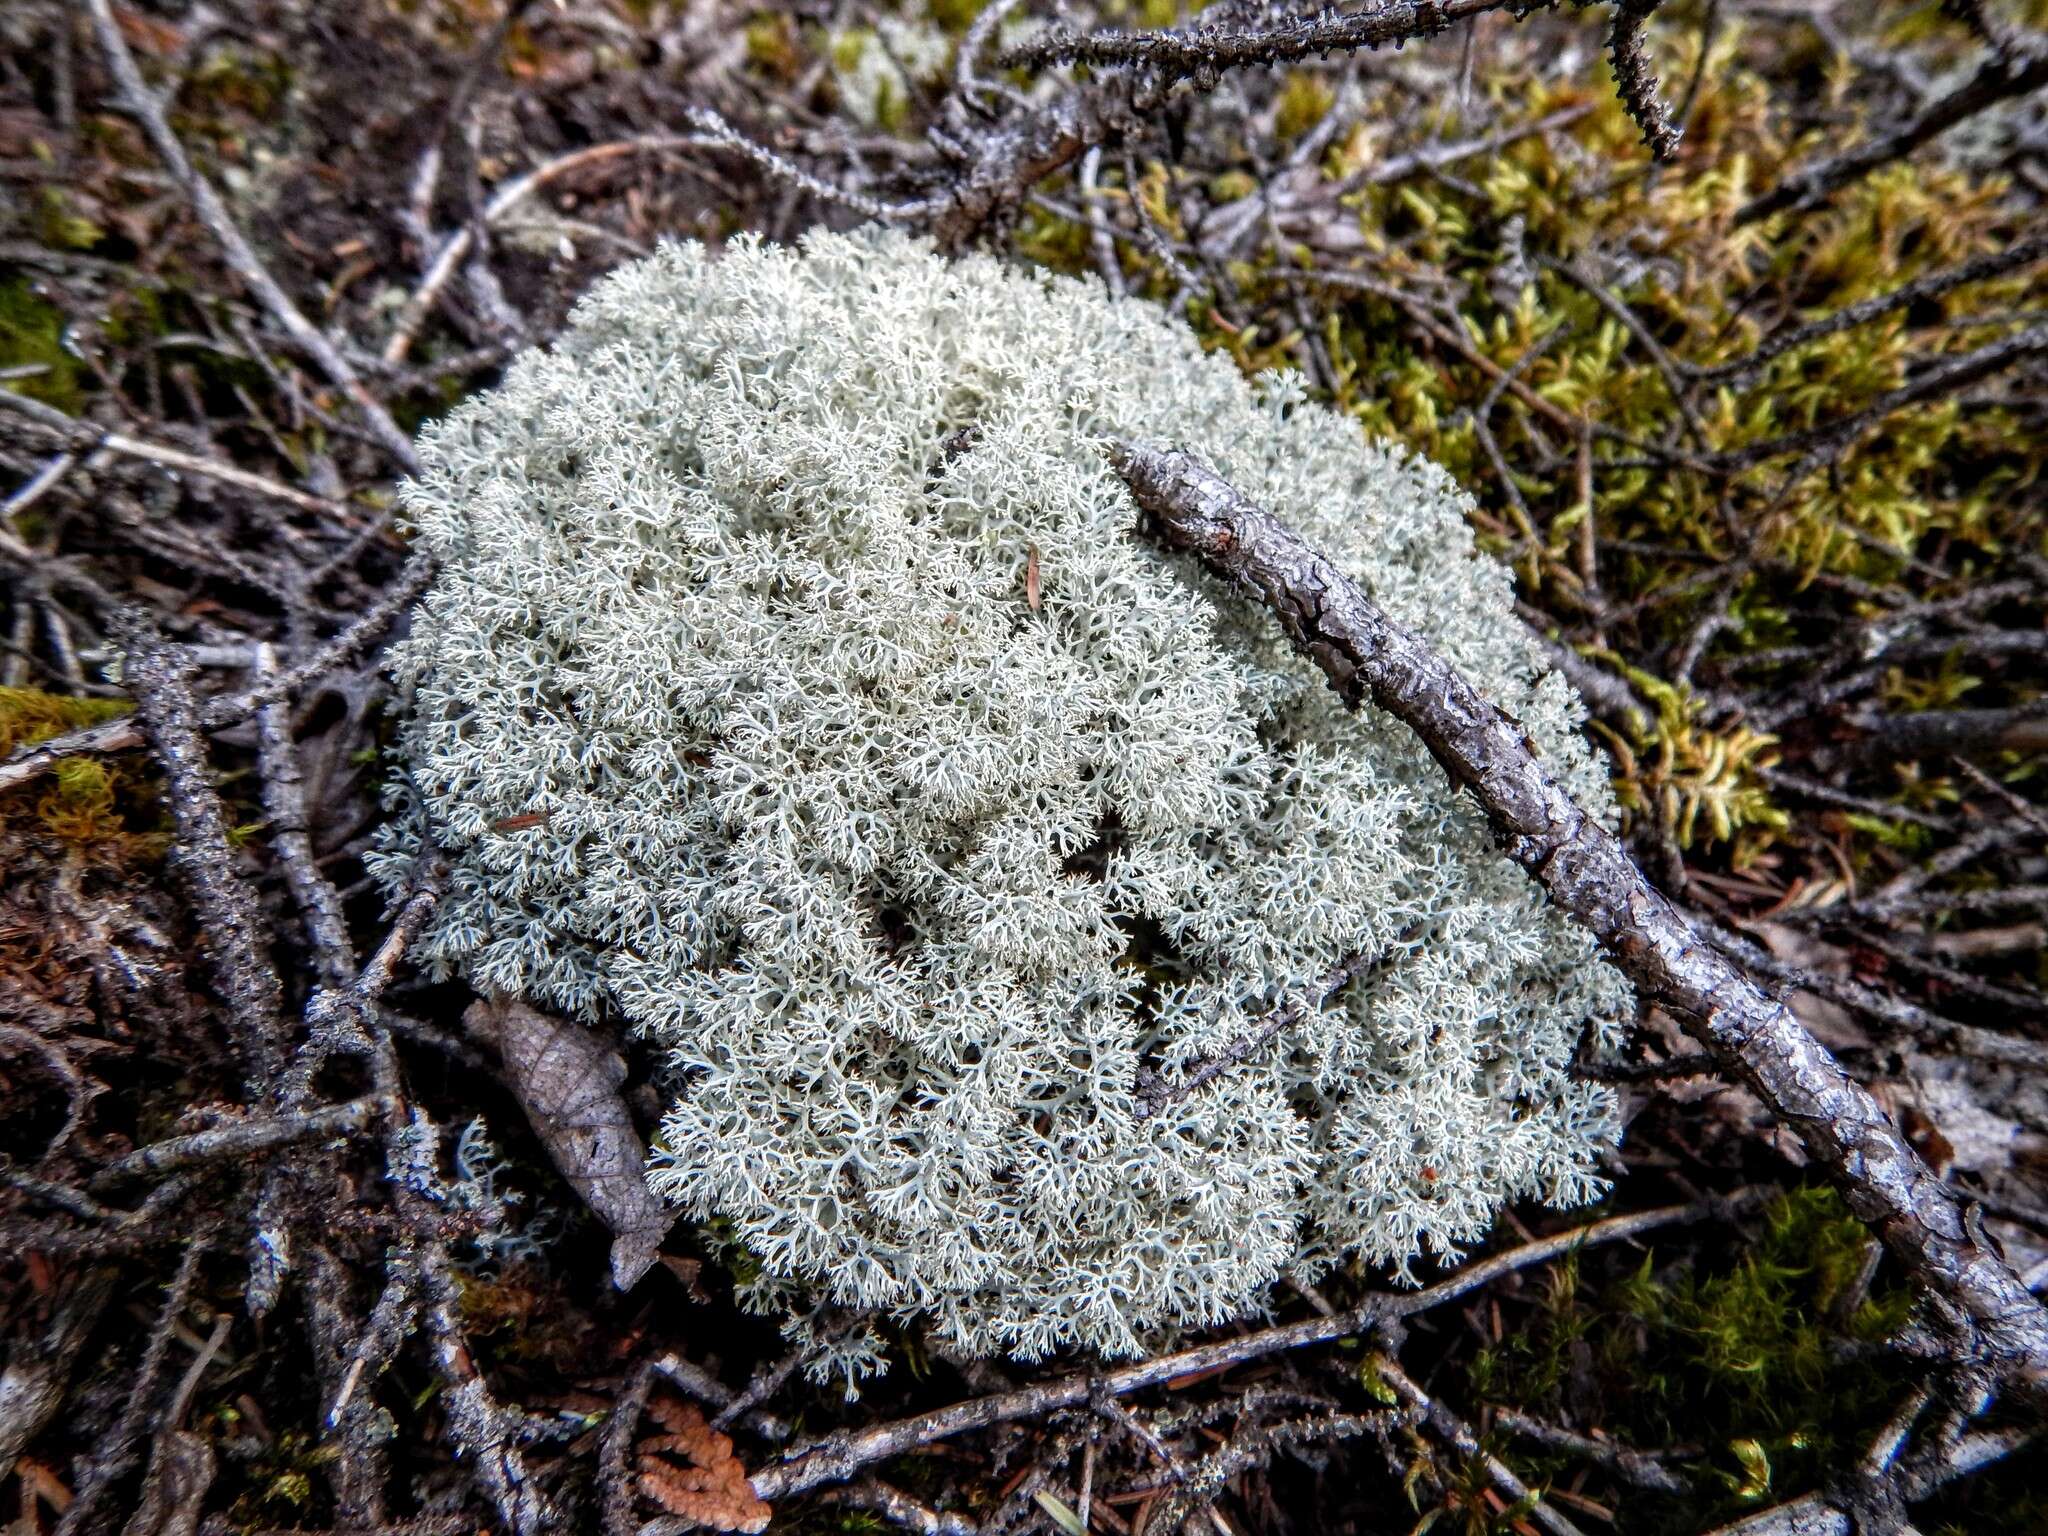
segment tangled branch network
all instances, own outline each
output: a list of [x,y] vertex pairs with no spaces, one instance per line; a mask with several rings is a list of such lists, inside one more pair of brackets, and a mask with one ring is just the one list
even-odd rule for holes
[[1428,636],[1517,719],[1586,804],[1610,807],[1604,775],[1577,732],[1578,702],[1514,618],[1508,573],[1473,550],[1462,493],[1439,468],[1362,437],[1283,374],[1249,382],[1157,307],[978,257],[953,263],[907,236],[868,232],[779,247],[673,245],[599,284],[558,343],[424,433],[406,507],[442,569],[396,662],[411,707],[380,872],[396,888],[426,833],[455,860],[455,882],[420,951],[441,973],[593,1019],[620,1018],[667,1046],[676,1096],[655,1150],[654,1186],[744,1245],[750,1295],[795,1320],[815,1301],[926,1318],[941,1337],[971,1352],[1137,1354],[1168,1332],[1255,1310],[1269,1284],[1356,1258],[1396,1272],[1477,1239],[1506,1199],[1586,1200],[1617,1124],[1608,1092],[1567,1075],[1576,1048],[1613,1045],[1633,1006],[1626,984],[1490,840],[1485,821],[1405,727],[1369,706],[1351,713],[1263,614],[1199,567],[1132,538],[1138,512],[1104,445],[1124,439],[1181,445],[1318,539],[1390,614]]

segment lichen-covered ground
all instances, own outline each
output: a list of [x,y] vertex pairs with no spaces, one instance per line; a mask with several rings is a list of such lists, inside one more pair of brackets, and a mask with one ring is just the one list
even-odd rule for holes
[[[563,1528],[629,1530],[662,1512],[631,1479],[631,1426],[648,1394],[708,1484],[773,1465],[786,1445],[1056,1378],[1075,1361],[1017,1370],[934,1358],[906,1332],[893,1371],[852,1404],[806,1381],[771,1326],[731,1306],[733,1254],[715,1230],[672,1232],[663,1265],[626,1297],[608,1289],[604,1240],[460,1019],[470,997],[406,974],[361,995],[362,1053],[310,998],[343,992],[397,922],[361,871],[387,737],[377,644],[322,648],[394,592],[408,549],[388,520],[405,436],[552,331],[590,278],[665,237],[792,236],[862,217],[705,129],[703,109],[856,199],[939,186],[962,43],[974,35],[987,114],[1066,88],[1072,72],[989,61],[1030,36],[1032,5],[975,34],[978,3],[358,0],[119,6],[16,0],[0,14],[0,1187],[0,1516],[15,1531],[467,1530],[515,1520],[529,1482]],[[1640,862],[1663,887],[1738,937],[2037,1285],[2048,1276],[2048,307],[2048,5],[1672,2],[1650,20],[1648,54],[1683,144],[1656,163],[1609,75],[1602,10],[1480,15],[1427,42],[1223,73],[1039,184],[986,244],[1169,303],[1246,368],[1295,367],[1319,396],[1447,465],[1478,497],[1481,542],[1517,570],[1525,615],[1588,698]],[[1604,1208],[1511,1216],[1497,1251],[1597,1218],[1683,1205],[1698,1218],[1520,1270],[1411,1321],[1405,1340],[1359,1336],[930,1440],[840,1486],[774,1500],[776,1530],[1158,1530],[1186,1512],[1220,1531],[1704,1531],[1841,1482],[1919,1387],[1950,1378],[1894,1345],[1916,1305],[1908,1283],[1749,1094],[1696,1071],[1677,1028],[1651,1013],[1624,1077],[1634,1119]],[[220,963],[221,880],[244,892],[283,1046],[333,1045],[319,1103],[398,1094],[426,1129],[404,1144],[363,1111],[348,1138],[123,1170],[133,1148],[306,1107],[254,1099],[243,1068],[261,983]],[[137,608],[192,674],[220,816],[209,828],[130,723]],[[2025,1450],[1915,1505],[1921,1531],[2048,1531],[2048,1508]],[[221,208],[199,210],[109,63],[108,27]],[[1278,1322],[1351,1306],[1381,1283],[1364,1272],[1274,1302]],[[286,704],[236,712],[237,696],[315,657]],[[1184,18],[1149,0],[1066,18],[1157,28]],[[678,1399],[732,1406],[730,1465]],[[435,1167],[431,1199],[392,1175],[405,1147]],[[646,1122],[654,1063],[633,1058],[625,1103]],[[1997,1407],[1971,1433],[2017,1435],[2022,1416]]]

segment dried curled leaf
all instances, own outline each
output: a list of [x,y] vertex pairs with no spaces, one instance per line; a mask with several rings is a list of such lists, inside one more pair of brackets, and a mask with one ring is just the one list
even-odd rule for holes
[[644,1183],[646,1152],[618,1090],[626,1072],[622,1059],[593,1033],[515,1001],[489,997],[472,1005],[463,1018],[471,1033],[495,1047],[502,1060],[501,1072],[560,1173],[614,1235],[610,1264],[616,1287],[629,1290],[651,1265],[674,1217]]
[[[733,1451],[731,1438],[711,1428],[695,1405],[672,1398],[657,1398],[649,1403],[647,1413],[669,1432],[642,1438],[635,1447],[641,1493],[668,1512],[724,1532],[755,1533],[765,1530],[772,1514],[771,1507],[755,1495],[745,1470]],[[689,1465],[676,1465],[677,1457]]]

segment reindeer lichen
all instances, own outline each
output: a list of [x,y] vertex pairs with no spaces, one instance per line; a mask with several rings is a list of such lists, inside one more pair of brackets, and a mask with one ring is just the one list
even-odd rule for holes
[[[655,1153],[654,1186],[746,1248],[764,1304],[810,1298],[928,1320],[970,1352],[1139,1351],[1148,1333],[1242,1315],[1273,1280],[1356,1258],[1397,1273],[1477,1239],[1507,1199],[1586,1200],[1617,1124],[1608,1092],[1567,1075],[1579,1044],[1611,1045],[1631,1008],[1625,984],[1492,845],[1483,819],[1403,727],[1370,709],[1351,715],[1249,603],[1135,536],[1136,509],[1100,449],[1113,436],[1184,446],[1334,552],[1394,617],[1425,632],[1517,718],[1589,803],[1612,804],[1568,687],[1542,670],[1502,567],[1474,552],[1463,492],[1435,465],[1363,438],[1283,374],[1251,383],[1156,306],[979,258],[952,263],[902,236],[814,236],[802,248],[669,246],[598,285],[561,340],[424,434],[406,508],[443,568],[396,663],[409,703],[396,815],[376,867],[397,886],[425,829],[455,861],[454,885],[420,951],[440,973],[587,1017],[615,1014],[668,1047],[676,1094]],[[1202,1067],[1285,1009],[1288,1024],[1220,1073]],[[1348,963],[1360,976],[1325,1001],[1323,979]]]

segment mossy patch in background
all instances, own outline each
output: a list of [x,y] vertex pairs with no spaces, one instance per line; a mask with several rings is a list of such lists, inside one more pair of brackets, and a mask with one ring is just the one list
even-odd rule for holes
[[84,404],[82,365],[65,344],[66,316],[41,296],[29,276],[0,267],[0,385],[74,415]]
[[[2029,234],[2004,173],[1931,150],[1847,185],[1819,210],[1741,224],[1739,210],[1802,161],[1859,134],[1838,65],[1816,40],[1806,55],[1733,24],[1720,28],[1701,75],[1678,164],[1652,166],[1635,125],[1601,80],[1549,77],[1540,58],[1484,77],[1481,113],[1443,103],[1426,146],[1392,140],[1369,104],[1323,153],[1320,190],[1282,192],[1279,228],[1341,228],[1355,251],[1288,244],[1220,265],[1227,300],[1194,299],[1188,313],[1204,341],[1252,372],[1278,367],[1325,373],[1326,394],[1364,427],[1439,461],[1478,496],[1481,544],[1516,568],[1524,595],[1595,663],[1626,678],[1648,707],[1639,731],[1613,720],[1604,729],[1631,824],[1704,866],[1738,874],[1770,867],[1786,837],[1810,842],[1816,818],[1795,822],[1772,779],[1786,747],[1726,708],[1730,668],[1761,688],[1792,675],[1746,659],[1773,650],[1825,645],[1900,601],[1943,597],[2008,572],[2017,556],[2048,553],[2048,526],[2037,513],[2043,458],[2025,403],[1988,388],[1885,408],[1886,399],[1941,365],[2019,334],[2041,271],[2025,264],[1790,348],[1743,373],[1730,369],[1762,341],[2016,244]],[[1184,247],[1260,190],[1251,170],[1153,164],[1104,196],[1139,199],[1156,229]],[[1936,660],[1904,669],[1886,691],[1901,709],[2020,704],[2037,691]],[[1885,876],[1911,820],[1825,811],[1827,837],[1851,870]],[[1027,215],[1021,244],[1032,258],[1069,271],[1093,267],[1088,230],[1041,208]],[[1790,113],[1781,77],[1802,70],[1852,125],[1823,138]],[[1276,137],[1305,134],[1327,109],[1308,75],[1290,75],[1278,95]],[[1876,803],[1953,799],[1951,780],[1900,773],[1853,786]],[[1128,239],[1120,249],[1134,286],[1160,300],[1184,292],[1181,277]],[[1483,140],[1491,148],[1381,181],[1375,174],[1406,151]],[[1675,96],[1700,64],[1698,30],[1672,27],[1662,72]],[[1647,670],[1683,648],[1702,619],[1714,619],[1691,679]],[[1969,39],[1927,6],[1919,18],[1965,58]],[[1952,574],[1948,588],[1926,589],[1928,559]],[[1179,213],[1207,204],[1213,217],[1191,232]],[[1312,205],[1289,223],[1284,198]]]

